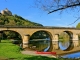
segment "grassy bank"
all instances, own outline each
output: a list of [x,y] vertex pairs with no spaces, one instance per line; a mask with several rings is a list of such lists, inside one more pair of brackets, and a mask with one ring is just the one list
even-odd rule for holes
[[20,47],[14,44],[12,44],[10,40],[2,40],[0,44],[0,60],[3,59],[7,59],[12,60],[10,59],[17,60],[57,60],[57,59],[49,57],[39,56],[34,56],[21,54],[20,49]]

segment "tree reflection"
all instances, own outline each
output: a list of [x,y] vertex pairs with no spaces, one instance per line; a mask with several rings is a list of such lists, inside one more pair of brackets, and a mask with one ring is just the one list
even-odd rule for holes
[[[50,37],[49,34],[46,32],[45,31],[38,31],[36,32],[30,37],[30,40],[29,40],[29,48],[34,49],[34,50],[38,50],[38,51],[44,51],[49,45],[51,43],[49,42],[50,41]],[[35,46],[33,47],[33,46]],[[35,47],[35,48],[34,48]]]

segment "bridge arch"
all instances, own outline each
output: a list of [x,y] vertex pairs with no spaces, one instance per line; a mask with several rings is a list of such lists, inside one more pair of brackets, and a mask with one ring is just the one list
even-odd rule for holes
[[3,39],[4,38],[5,40],[4,36],[5,37],[7,38],[5,39],[15,40],[14,41],[13,43],[17,44],[19,39],[20,43],[19,44],[23,43],[22,42],[22,37],[20,33],[16,31],[12,30],[0,30],[0,34],[2,38],[1,39]]
[[[63,51],[67,51],[73,49],[74,45],[73,44],[73,32],[69,31],[63,31],[63,33],[65,33],[69,36],[66,38],[70,39],[65,42],[61,42],[67,45],[64,46],[68,46],[64,49],[63,50]],[[59,33],[59,35],[60,35],[60,34]],[[63,37],[64,37],[64,36],[63,35]],[[60,47],[60,46],[59,45],[59,47]],[[61,50],[62,50],[62,49],[61,48]]]
[[51,40],[52,40],[52,33],[48,31],[44,30],[40,30],[33,32],[30,37],[36,33],[38,32],[42,32],[48,34]]
[[[72,47],[76,47],[79,46],[78,41],[78,34],[80,33],[80,29],[69,27],[44,27],[46,26],[38,27],[34,27],[20,26],[0,26],[0,31],[5,30],[10,30],[18,32],[21,36],[23,41],[23,48],[29,47],[28,46],[29,37],[35,32],[42,30],[42,31],[46,31],[48,33],[49,32],[51,38],[51,42],[53,43],[49,43],[52,45],[49,45],[53,47],[49,50],[51,51],[55,51],[59,50],[62,51],[57,47],[59,47],[58,44],[59,40],[58,39],[58,34],[64,31],[68,33],[69,34],[73,33],[71,34],[73,35],[70,35],[71,40],[70,38],[71,43],[75,46]],[[65,49],[68,50],[70,51],[70,49]],[[64,52],[66,52],[65,50]],[[55,48],[55,46],[56,46],[56,47]],[[74,49],[73,48],[73,50],[74,50]],[[71,51],[72,51],[72,50],[71,49]],[[58,53],[58,52],[57,51],[57,53]]]
[[[50,47],[52,38],[52,34],[48,31],[43,30],[40,30],[36,31],[31,35],[29,39],[29,43],[31,43],[31,41],[36,41],[34,45],[37,43],[39,43],[37,45],[41,44],[39,42],[42,41],[41,43],[42,43],[41,45],[43,48],[38,49],[35,50],[41,51],[45,50],[44,48],[48,48],[46,51],[48,51]],[[44,43],[42,42],[46,42]],[[44,46],[45,47],[43,47],[43,46]],[[41,49],[42,49],[43,50],[41,50]]]
[[69,31],[62,31],[65,32],[69,35],[70,40],[72,40],[73,36],[73,32]]

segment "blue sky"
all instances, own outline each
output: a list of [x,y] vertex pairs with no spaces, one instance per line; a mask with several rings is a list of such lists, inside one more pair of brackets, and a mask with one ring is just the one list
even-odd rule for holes
[[63,26],[61,27],[65,26],[64,27],[68,26],[68,25],[71,27],[75,27],[78,23],[79,21],[80,23],[80,20],[79,20],[75,23],[71,25],[68,24],[70,24],[74,22],[77,18],[76,15],[80,14],[78,13],[74,13],[73,11],[65,12],[64,12],[61,14],[58,12],[53,13],[49,14],[46,12],[40,9],[36,8],[35,9],[34,0],[5,0],[7,1],[3,0],[0,0],[0,11],[6,9],[4,8],[8,8],[12,13],[12,14],[16,14],[22,16],[24,18],[29,20],[33,22],[39,23],[45,26]]

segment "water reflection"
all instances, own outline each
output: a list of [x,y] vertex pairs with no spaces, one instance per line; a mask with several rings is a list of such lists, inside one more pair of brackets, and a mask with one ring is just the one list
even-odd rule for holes
[[[29,46],[30,48],[31,46],[31,49],[39,51],[47,51],[49,49],[50,45],[50,40],[31,40]],[[69,40],[63,42],[59,41],[59,46],[61,50],[63,50],[67,49],[70,45],[70,44]],[[75,53],[75,52],[71,54],[68,54],[61,57],[65,58],[76,58],[80,57],[80,52]]]
[[59,46],[61,50],[63,50],[67,49],[70,45],[70,44],[69,40],[65,41],[59,41]]
[[42,40],[40,39],[35,40],[37,39],[33,40],[28,41],[30,42],[29,44],[29,48],[33,50],[42,51],[47,51],[49,48],[50,44],[49,40],[43,39]]
[[80,56],[80,52],[76,52],[78,53],[74,53],[62,56],[64,58],[79,58]]
[[[72,54],[68,54],[60,57],[67,58],[80,58],[80,52],[74,52]],[[62,46],[61,41],[59,45],[61,48],[62,49],[66,48]],[[80,44],[80,39],[79,41],[79,46]]]

